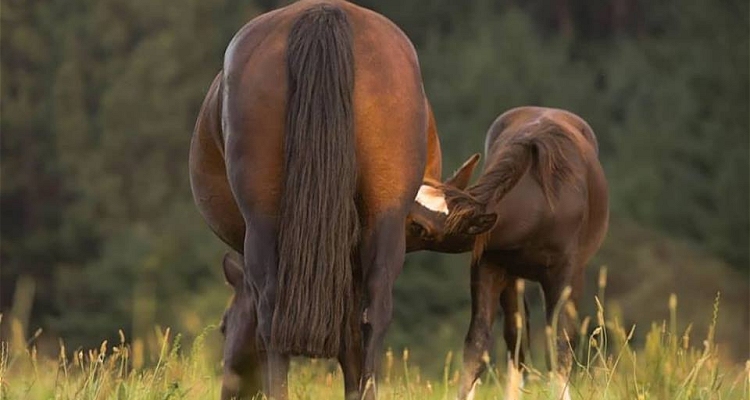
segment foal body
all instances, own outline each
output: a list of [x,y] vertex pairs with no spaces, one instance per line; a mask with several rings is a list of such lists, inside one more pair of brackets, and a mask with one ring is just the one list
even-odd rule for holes
[[[490,126],[485,145],[486,161],[483,173],[469,191],[498,216],[495,228],[476,239],[471,270],[472,315],[464,351],[464,370],[458,397],[466,396],[485,367],[482,357],[491,344],[491,330],[499,303],[504,313],[504,339],[509,349],[514,349],[519,333],[514,316],[519,310],[516,281],[521,278],[540,282],[544,293],[547,324],[551,326],[555,308],[566,287],[570,287],[569,299],[576,308],[582,292],[585,266],[602,243],[608,226],[608,199],[607,184],[598,157],[598,145],[591,127],[578,116],[562,110],[534,107],[520,107],[504,113]],[[558,366],[563,376],[567,376],[572,363],[572,354],[566,337],[570,339],[570,345],[575,346],[577,329],[567,311],[560,312],[557,344]],[[515,365],[524,361],[521,351]]]
[[[435,214],[416,216],[414,220],[425,233],[422,247],[441,252],[473,251],[471,275],[472,316],[464,347],[464,366],[458,395],[461,399],[470,397],[477,379],[485,368],[484,354],[489,351],[493,341],[491,331],[499,305],[504,313],[504,338],[516,366],[525,358],[521,350],[516,361],[514,351],[519,334],[515,318],[519,308],[516,282],[521,278],[540,282],[544,293],[547,323],[551,326],[555,308],[567,286],[571,288],[567,299],[576,307],[582,292],[585,266],[602,243],[608,226],[608,199],[607,184],[598,157],[598,146],[594,133],[588,124],[578,116],[564,110],[536,107],[519,107],[506,112],[496,119],[488,131],[485,144],[486,159],[482,174],[466,191],[490,212],[498,215],[493,229],[476,237],[451,234],[450,221],[446,221]],[[573,360],[566,336],[570,340],[570,345],[575,346],[577,329],[566,311],[559,314],[557,348],[560,378],[567,376]]]

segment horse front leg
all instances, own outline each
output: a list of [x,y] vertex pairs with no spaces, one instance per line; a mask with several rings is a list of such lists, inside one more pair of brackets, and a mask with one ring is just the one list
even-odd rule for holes
[[364,358],[362,366],[362,377],[360,381],[360,391],[364,399],[375,399],[377,394],[376,381],[376,372],[381,357],[384,337],[392,319],[393,302],[392,295],[393,285],[403,266],[405,254],[405,236],[404,217],[390,217],[382,218],[376,222],[373,228],[366,230],[363,238],[361,250],[362,266],[365,279],[365,308],[362,317],[362,325],[364,352]]
[[277,290],[277,272],[278,258],[276,252],[276,224],[272,218],[258,215],[251,218],[247,225],[244,248],[245,264],[245,272],[247,289],[254,289],[258,296],[256,300],[258,332],[260,343],[265,352],[265,359],[263,363],[263,382],[264,392],[269,399],[282,400],[287,399],[287,376],[289,364],[289,357],[274,350],[270,347],[271,339],[271,330]]
[[472,264],[471,271],[471,284],[472,312],[470,326],[465,340],[463,358],[463,368],[460,380],[457,398],[462,400],[472,398],[478,378],[485,371],[487,363],[485,356],[489,351],[493,343],[492,328],[497,311],[500,294],[506,284],[505,271],[484,259]]

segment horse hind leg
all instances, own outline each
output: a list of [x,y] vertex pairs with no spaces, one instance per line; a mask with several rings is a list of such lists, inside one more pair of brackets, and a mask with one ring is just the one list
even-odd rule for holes
[[258,295],[256,300],[257,328],[260,344],[265,351],[265,359],[263,365],[263,380],[264,392],[268,399],[282,400],[287,398],[287,376],[289,364],[289,356],[273,350],[271,346],[271,331],[277,288],[276,282],[277,278],[276,226],[273,218],[257,214],[249,218],[245,235],[244,250],[246,285],[252,285],[254,290]]
[[393,301],[392,297],[393,285],[403,266],[405,254],[405,234],[404,217],[400,214],[382,216],[374,223],[373,227],[365,231],[362,239],[360,255],[363,275],[365,279],[365,308],[361,318],[362,326],[362,335],[364,347],[364,358],[362,366],[362,375],[360,383],[360,391],[364,399],[375,399],[377,394],[376,381],[376,372],[382,351],[384,337],[392,319]]
[[504,270],[482,258],[471,266],[471,286],[472,308],[471,323],[465,339],[463,358],[463,368],[460,380],[457,399],[472,399],[479,376],[485,371],[488,361],[489,351],[493,343],[492,328],[497,312],[500,295],[507,284],[506,276]]
[[506,387],[506,399],[518,399],[520,396],[520,390],[524,384],[525,371],[521,370],[525,358],[521,333],[524,333],[528,338],[528,311],[524,301],[523,310],[521,312],[519,297],[523,297],[523,280],[516,278],[510,278],[507,285],[500,295],[500,303],[504,316],[504,322],[503,333],[507,349],[508,363],[508,383]]
[[[361,398],[359,387],[362,374],[362,357],[363,353],[362,344],[361,319],[360,320],[361,306],[358,300],[361,298],[359,285],[355,285],[353,293],[355,302],[351,308],[352,312],[348,317],[348,324],[343,327],[342,337],[338,359],[343,374],[345,395],[345,400],[358,400]],[[354,278],[356,282],[361,282],[361,276],[355,271]]]
[[547,323],[555,337],[554,349],[557,357],[554,357],[551,350],[547,360],[550,368],[554,368],[555,379],[553,383],[564,400],[570,400],[569,387],[569,381],[575,349],[578,341],[578,332],[575,319],[577,315],[578,304],[583,288],[583,269],[570,259],[556,268],[552,268],[542,282],[545,300],[545,310]]
[[[362,353],[361,338],[360,334],[353,337],[346,338],[342,343],[341,353],[337,357],[342,370],[344,383],[345,400],[359,400],[361,396],[360,394],[359,387],[362,374],[361,369]],[[357,324],[359,325],[359,319],[356,319]]]

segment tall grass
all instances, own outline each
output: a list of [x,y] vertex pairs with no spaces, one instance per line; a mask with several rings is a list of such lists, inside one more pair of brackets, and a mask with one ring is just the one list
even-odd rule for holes
[[[187,348],[183,348],[181,337],[168,330],[155,329],[152,340],[158,343],[148,355],[141,340],[128,342],[121,331],[119,343],[113,346],[105,341],[96,349],[70,351],[61,343],[58,358],[40,357],[34,346],[24,341],[17,323],[9,340],[0,343],[0,400],[21,399],[218,399],[220,391],[220,363],[204,346],[206,338],[216,327],[209,327]],[[606,282],[606,270],[596,298],[597,310],[595,318],[578,321],[582,334],[574,359],[574,366],[568,383],[573,399],[750,399],[750,360],[743,366],[721,362],[714,339],[715,327],[719,320],[719,294],[713,305],[713,317],[706,337],[696,342],[691,335],[692,325],[680,330],[676,319],[677,299],[673,294],[668,301],[670,320],[653,323],[645,336],[645,344],[636,350],[632,344],[635,328],[623,326],[620,316],[608,316],[602,302]],[[449,352],[445,358],[442,376],[432,379],[421,374],[419,366],[410,364],[408,349],[403,352],[398,363],[392,350],[385,353],[379,391],[382,399],[448,399],[455,396],[460,370],[453,362],[453,354]],[[554,385],[556,377],[545,368],[522,364],[526,378],[523,386],[511,363],[491,364],[478,387],[475,399],[558,399]],[[331,360],[294,360],[290,371],[290,394],[293,399],[343,398],[343,385],[340,370]],[[519,315],[515,316],[517,327],[525,327]],[[571,312],[561,302],[557,312]],[[520,338],[513,351],[521,347]],[[555,326],[547,328],[554,333]]]

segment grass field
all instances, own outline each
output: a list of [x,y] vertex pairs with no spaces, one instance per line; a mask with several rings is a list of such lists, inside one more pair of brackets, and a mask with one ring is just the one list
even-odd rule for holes
[[[220,362],[205,347],[207,337],[216,338],[215,327],[210,327],[189,345],[184,345],[179,335],[174,335],[168,330],[154,330],[155,351],[148,355],[141,340],[129,343],[122,333],[118,344],[102,343],[98,349],[70,351],[61,345],[58,359],[38,356],[34,347],[29,347],[17,328],[10,342],[3,342],[0,351],[0,399],[218,399],[220,390]],[[625,328],[615,319],[608,319],[601,306],[595,318],[582,321],[582,332],[592,332],[582,338],[570,383],[570,392],[573,399],[750,399],[750,361],[741,366],[721,359],[713,335],[719,309],[718,295],[713,308],[713,321],[705,338],[691,338],[691,327],[679,332],[675,324],[676,299],[670,299],[669,306],[672,320],[654,322],[641,348],[631,348],[632,327]],[[460,355],[446,354],[442,376],[421,376],[419,366],[410,364],[408,349],[401,354],[386,353],[383,362],[382,382],[379,386],[380,399],[449,399],[455,396],[460,368]],[[290,376],[290,394],[293,399],[334,399],[343,397],[343,385],[338,367],[333,362],[322,360],[294,360]],[[542,366],[529,366],[528,381],[522,390],[524,399],[556,399],[548,370]],[[491,366],[478,388],[476,399],[504,399],[508,388],[505,364]]]

